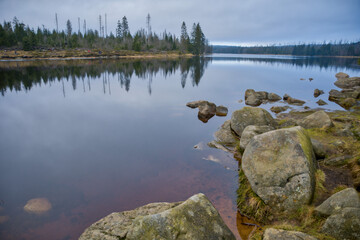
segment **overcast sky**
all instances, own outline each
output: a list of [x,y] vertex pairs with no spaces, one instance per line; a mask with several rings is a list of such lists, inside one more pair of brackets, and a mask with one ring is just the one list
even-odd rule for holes
[[360,40],[360,0],[214,0],[0,0],[0,20],[12,20],[15,15],[20,21],[33,27],[45,25],[46,28],[55,29],[55,12],[58,16],[60,29],[65,29],[66,20],[70,18],[74,30],[78,29],[77,20],[79,16],[82,22],[86,18],[88,28],[98,29],[98,22],[99,14],[103,15],[107,12],[108,32],[115,32],[117,20],[126,15],[128,19],[131,33],[146,26],[146,15],[150,12],[152,29],[158,33],[166,30],[179,36],[181,23],[185,21],[190,31],[193,22],[200,22],[204,33],[212,44],[244,44],[248,45],[280,43],[317,42],[342,39],[351,41]]

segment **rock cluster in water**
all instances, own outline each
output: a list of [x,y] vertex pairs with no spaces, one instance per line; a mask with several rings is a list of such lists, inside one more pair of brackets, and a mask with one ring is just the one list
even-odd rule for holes
[[359,104],[360,98],[360,77],[349,77],[349,75],[345,73],[340,72],[334,76],[338,79],[337,80],[334,84],[338,87],[343,89],[339,91],[335,89],[332,89],[329,93],[329,100],[334,102],[346,109],[349,109]]
[[184,202],[172,203],[152,203],[130,211],[113,213],[99,220],[84,231],[78,240],[107,240],[130,239],[138,240],[159,239],[197,239],[201,240],[214,239],[235,239],[235,237],[225,224],[216,210],[204,194],[196,194]]
[[199,112],[198,113],[198,119],[205,123],[214,116],[216,115],[219,116],[226,116],[228,112],[228,110],[226,107],[219,105],[221,106],[216,106],[214,103],[202,100],[197,101],[189,102],[185,105],[191,108],[198,108]]

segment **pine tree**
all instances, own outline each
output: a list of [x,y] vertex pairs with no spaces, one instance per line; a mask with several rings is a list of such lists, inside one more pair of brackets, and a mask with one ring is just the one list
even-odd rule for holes
[[130,34],[128,23],[126,16],[125,15],[122,19],[122,35],[124,38],[128,38]]
[[204,35],[202,31],[199,23],[197,24],[194,23],[193,25],[193,29],[191,35],[191,41],[190,39],[191,45],[191,52],[195,55],[200,55],[204,53],[205,51],[205,44],[206,40]]
[[70,36],[72,32],[72,25],[70,20],[67,20],[66,27],[67,25],[67,35]]
[[117,24],[116,33],[116,37],[120,39],[122,39],[123,35],[123,29],[122,24],[120,20],[118,20]]
[[187,32],[187,28],[185,22],[183,22],[181,28],[180,46],[180,50],[183,52],[189,51],[190,40],[189,36]]

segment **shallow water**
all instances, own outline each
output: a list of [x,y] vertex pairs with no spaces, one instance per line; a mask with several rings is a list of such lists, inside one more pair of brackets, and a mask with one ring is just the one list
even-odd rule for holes
[[[184,200],[198,192],[204,192],[219,211],[231,230],[237,234],[236,213],[237,163],[231,155],[215,149],[209,149],[205,144],[213,139],[212,135],[225,120],[230,119],[231,113],[245,105],[237,101],[244,98],[244,91],[249,88],[289,95],[306,101],[307,106],[314,108],[318,99],[322,99],[329,103],[325,108],[331,110],[341,109],[337,104],[327,101],[327,94],[334,86],[335,74],[341,70],[352,76],[360,76],[360,69],[355,59],[325,58],[295,58],[286,56],[215,55],[202,59],[136,61],[132,60],[107,60],[0,62],[0,134],[0,216],[8,216],[7,220],[0,224],[0,239],[77,239],[86,227],[111,212],[129,210],[151,202]],[[205,124],[197,119],[197,110],[185,107],[186,102],[203,99],[229,107],[229,115],[225,117],[214,117]],[[53,208],[44,215],[32,215],[23,210],[24,205],[32,198],[48,198]],[[327,93],[315,99],[312,93],[316,87]],[[284,103],[275,103],[260,106],[266,109]]]

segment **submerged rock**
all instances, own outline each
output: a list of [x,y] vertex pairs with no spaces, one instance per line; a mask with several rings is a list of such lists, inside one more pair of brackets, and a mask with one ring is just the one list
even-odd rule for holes
[[184,202],[174,203],[152,203],[138,208],[134,210],[116,213],[111,214],[95,223],[85,230],[83,234],[80,236],[79,240],[97,240],[104,239],[108,240],[129,239],[145,239],[214,239],[235,239],[235,237],[225,224],[216,210],[204,194],[196,194]]
[[8,221],[9,220],[9,216],[5,215],[4,216],[0,216],[0,224],[2,224]]
[[292,127],[294,128],[281,129],[268,132],[254,137],[252,141],[248,144],[243,155],[242,162],[242,168],[250,184],[252,189],[275,213],[284,212],[293,212],[303,205],[310,203],[313,195],[315,179],[314,180],[315,164],[315,158],[310,139],[304,129],[300,127]]
[[266,125],[275,127],[277,125],[275,121],[272,117],[270,113],[265,110],[260,108],[245,107],[241,109],[240,110],[234,111],[231,117],[231,123],[230,125],[233,131],[240,137],[242,133],[245,128],[246,127],[250,125],[258,125],[256,126]]
[[244,130],[241,136],[240,143],[240,148],[244,150],[249,142],[253,139],[254,136],[267,132],[274,130],[275,128],[271,126],[260,126],[248,125]]
[[35,198],[30,200],[29,200],[25,206],[24,205],[24,210],[29,213],[40,214],[42,214],[47,212],[53,207],[47,198]]
[[306,117],[300,121],[299,120],[299,125],[307,129],[314,128],[329,128],[335,125],[333,123],[329,116],[324,112],[326,111],[320,110],[322,111],[318,111]]
[[316,238],[301,232],[295,231],[289,231],[278,229],[270,228],[265,229],[263,239],[264,240],[316,240]]

